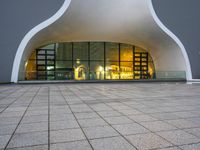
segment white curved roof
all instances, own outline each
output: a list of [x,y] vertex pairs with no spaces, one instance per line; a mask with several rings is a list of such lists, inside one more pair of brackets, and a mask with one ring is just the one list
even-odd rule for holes
[[[63,6],[67,8],[57,13],[63,13],[62,16],[57,18],[57,20],[47,26],[34,34],[30,39],[25,46],[21,57],[25,60],[27,59],[33,49],[43,45],[55,42],[86,41],[99,41],[118,42],[132,44],[144,48],[150,52],[154,60],[155,66],[157,71],[186,71],[188,80],[191,78],[191,73],[190,66],[187,55],[183,46],[179,40],[161,24],[156,16],[152,6],[151,0],[72,0],[68,8],[67,4],[71,1],[67,0]],[[24,63],[21,61],[21,71],[24,67]]]

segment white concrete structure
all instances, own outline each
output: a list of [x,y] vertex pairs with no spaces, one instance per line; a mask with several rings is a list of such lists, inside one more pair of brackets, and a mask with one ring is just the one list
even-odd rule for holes
[[23,79],[25,63],[34,49],[43,45],[56,42],[97,41],[103,41],[125,43],[135,45],[143,48],[149,51],[154,61],[156,71],[185,71],[189,81],[192,78],[189,60],[183,45],[174,34],[169,31],[159,20],[154,12],[151,0],[108,0],[65,0],[65,2],[60,10],[51,18],[32,29],[24,38],[19,47],[16,55],[13,67],[12,77],[11,82],[17,82],[21,77]]

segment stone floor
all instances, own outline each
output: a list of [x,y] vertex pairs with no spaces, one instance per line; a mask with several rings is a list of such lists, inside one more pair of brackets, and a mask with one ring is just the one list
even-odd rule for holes
[[65,84],[11,85],[0,85],[0,150],[6,149],[19,150],[44,150],[48,149],[53,150],[125,150],[155,150],[159,149],[166,150],[200,150],[200,84],[166,83],[136,83],[82,84],[69,84]]

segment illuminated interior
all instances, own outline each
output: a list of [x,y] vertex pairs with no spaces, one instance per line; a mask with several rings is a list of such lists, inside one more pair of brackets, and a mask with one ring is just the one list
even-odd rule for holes
[[141,48],[132,45],[119,43],[103,42],[68,42],[64,43],[56,43],[41,47],[33,51],[26,63],[26,80],[127,80],[150,79],[155,79],[155,70],[154,66],[153,61],[149,53]]

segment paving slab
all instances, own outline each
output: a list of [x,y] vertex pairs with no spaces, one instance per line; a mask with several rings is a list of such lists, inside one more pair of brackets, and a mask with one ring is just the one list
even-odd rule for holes
[[193,135],[186,132],[182,130],[175,130],[173,131],[157,132],[157,134],[166,139],[172,143],[176,145],[181,145],[195,143],[200,142],[200,139]]
[[155,121],[159,120],[149,115],[145,114],[143,115],[128,115],[128,119],[129,117],[130,119],[135,121],[136,122],[148,122]]
[[77,121],[80,123],[81,127],[91,127],[98,126],[102,126],[109,125],[101,118],[92,118],[88,119],[81,119]]
[[92,150],[92,149],[89,143],[85,140],[83,141],[79,141],[71,142],[63,143],[51,144],[50,146],[50,150]]
[[12,135],[12,134],[17,126],[18,125],[15,124],[11,125],[0,125],[0,136],[3,135]]
[[0,149],[4,149],[4,148],[8,142],[11,136],[12,135],[3,135],[5,136],[0,136]]
[[48,145],[41,145],[37,146],[29,146],[16,148],[6,149],[9,150],[47,150],[48,149]]
[[200,148],[200,143],[196,143],[198,144],[192,144],[188,145],[180,146],[181,149],[186,150],[199,150]]
[[185,131],[196,136],[200,138],[200,128],[189,128],[191,129],[187,129],[183,130]]
[[101,117],[106,118],[104,117],[109,117],[122,116],[122,114],[116,111],[113,110],[109,111],[111,110],[107,111],[108,110],[104,111],[101,111],[97,112]]
[[168,147],[173,145],[169,143],[169,142],[164,139],[160,137],[155,134],[151,133],[146,133],[148,134],[142,134],[134,135],[126,136],[127,139],[135,146],[139,149],[143,150],[154,149],[163,148]]
[[80,113],[74,113],[74,115],[75,115],[77,119],[86,119],[95,118],[99,118],[99,116],[94,112],[84,112]]
[[36,115],[32,116],[24,116],[21,123],[24,124],[28,123],[27,124],[33,123],[48,122],[48,115]]
[[116,124],[126,124],[135,122],[131,120],[127,117],[125,116],[124,116],[120,116],[116,117],[108,117],[104,118],[108,123],[113,125]]
[[8,148],[14,148],[27,146],[31,146],[45,144],[43,145],[48,144],[48,133],[46,132],[32,132],[28,133],[25,133],[15,134],[12,138],[8,146]]
[[47,131],[48,129],[48,122],[40,122],[38,123],[34,123],[24,124],[20,124],[17,129],[15,133],[25,133],[34,132]]
[[81,129],[66,129],[68,130],[63,130],[51,131],[50,136],[50,141],[51,143],[64,142],[68,142],[73,141],[82,140],[86,139]]
[[169,148],[156,149],[159,150],[183,150],[178,147],[168,147]]
[[88,138],[89,139],[102,138],[106,137],[119,136],[119,134],[110,126],[99,126],[97,127],[93,127],[83,128],[83,130]]
[[69,119],[71,120],[58,121],[50,122],[50,130],[59,130],[66,129],[75,128],[79,128],[79,126],[76,120],[74,119]]
[[181,129],[187,128],[191,128],[200,127],[200,124],[192,122],[192,121],[184,119],[178,119],[176,120],[171,120],[165,121],[168,123],[177,127]]
[[146,133],[150,132],[150,131],[146,129],[142,126],[136,123],[130,123],[132,124],[127,124],[113,125],[113,129],[114,127],[117,131],[123,135],[127,135],[138,134]]
[[140,124],[146,128],[153,132],[159,131],[163,131],[172,130],[178,129],[178,128],[162,121],[155,121],[153,122],[141,122]]
[[108,110],[112,111],[113,110],[112,107],[110,107],[102,103],[103,104],[99,103],[101,104],[91,104],[90,106],[93,110],[98,111],[110,111]]
[[106,138],[98,139],[90,140],[90,141],[92,145],[95,150],[136,150],[135,147],[134,147],[123,138],[121,137],[114,137],[110,138]]
[[74,120],[75,119],[74,115],[70,113],[71,114],[67,114],[65,113],[63,114],[51,114],[50,117],[50,121],[61,121]]

